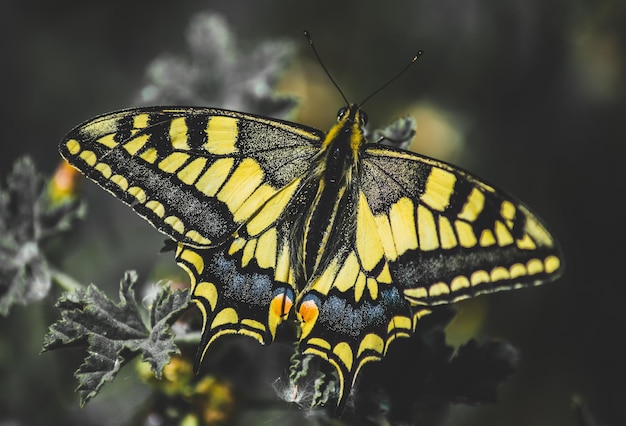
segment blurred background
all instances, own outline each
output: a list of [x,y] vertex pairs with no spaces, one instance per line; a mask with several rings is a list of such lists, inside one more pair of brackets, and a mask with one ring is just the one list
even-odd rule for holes
[[[461,303],[447,338],[455,345],[472,337],[505,339],[521,351],[519,370],[500,390],[498,404],[453,407],[441,425],[580,425],[576,407],[582,404],[600,425],[626,425],[626,370],[624,359],[626,320],[623,264],[626,251],[624,200],[626,185],[626,2],[606,0],[586,1],[501,0],[360,2],[142,1],[87,2],[63,0],[26,2],[5,1],[0,4],[1,67],[0,90],[2,94],[0,176],[2,183],[17,158],[28,153],[43,173],[50,176],[61,162],[56,145],[73,126],[100,113],[146,103],[150,64],[164,55],[189,56],[188,30],[194,16],[204,12],[219,13],[232,32],[245,64],[245,53],[264,41],[288,42],[293,55],[277,81],[278,92],[296,96],[300,104],[289,119],[321,129],[330,128],[343,101],[315,60],[301,31],[308,28],[329,70],[351,102],[359,102],[404,67],[419,49],[426,53],[411,70],[366,104],[373,129],[408,114],[417,118],[417,136],[410,149],[457,164],[520,198],[547,222],[565,250],[566,275],[555,283],[528,290],[496,294]],[[68,351],[39,354],[46,328],[59,317],[52,306],[60,291],[54,290],[50,297],[27,307],[15,306],[8,317],[0,318],[0,425],[61,424],[121,424],[134,416],[130,390],[139,402],[145,393],[131,369],[123,370],[111,385],[82,411],[78,407],[73,372],[81,362],[81,353]],[[89,206],[88,217],[50,255],[51,262],[83,283],[94,282],[114,296],[123,270],[136,269],[145,282],[165,276],[186,280],[169,254],[157,255],[164,237],[94,184],[85,182],[82,189]]]

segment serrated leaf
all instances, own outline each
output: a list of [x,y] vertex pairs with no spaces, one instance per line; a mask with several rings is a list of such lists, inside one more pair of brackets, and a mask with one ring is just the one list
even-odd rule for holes
[[41,299],[47,294],[50,287],[50,273],[44,257],[39,248],[40,231],[39,214],[39,200],[43,186],[43,180],[38,174],[30,158],[24,157],[16,161],[12,170],[7,179],[6,189],[0,187],[0,315],[7,315],[11,307],[15,304],[24,304]]
[[44,238],[55,234],[69,230],[76,222],[83,219],[86,213],[86,205],[82,200],[76,199],[68,199],[63,202],[59,203],[53,201],[46,195],[41,199],[39,212],[40,234],[40,238]]
[[418,321],[415,335],[410,338],[400,340],[388,352],[384,363],[373,366],[364,372],[354,397],[354,417],[373,418],[384,413],[384,424],[440,424],[451,405],[456,403],[483,404],[495,401],[499,387],[513,374],[519,359],[518,351],[507,342],[491,340],[480,342],[473,339],[456,349],[446,342],[445,329],[454,317],[455,309],[451,306],[440,306]]
[[163,55],[154,60],[147,68],[147,83],[140,91],[140,104],[151,104],[203,105],[238,110],[286,119],[298,102],[292,97],[274,95],[274,88],[289,59],[293,56],[294,50],[291,43],[283,41],[260,42],[251,51],[243,51],[238,48],[236,38],[227,22],[221,15],[213,13],[201,13],[193,17],[187,31],[187,38],[189,55]]
[[386,127],[372,131],[371,141],[403,149],[407,149],[415,134],[417,126],[415,118],[408,116],[397,119]]
[[184,291],[172,292],[160,291],[150,311],[150,316],[151,320],[150,323],[153,328],[162,323],[170,324],[173,322],[172,317],[179,314],[180,309],[188,304],[188,294]]
[[62,318],[50,327],[43,344],[44,351],[71,346],[87,346],[88,355],[75,374],[79,382],[78,391],[82,405],[95,396],[104,384],[113,379],[121,367],[138,355],[142,355],[142,360],[149,362],[154,373],[159,378],[164,366],[169,363],[171,354],[179,353],[169,327],[188,304],[188,290],[170,292],[166,287],[162,289],[150,310],[151,326],[149,327],[143,322],[142,315],[143,309],[136,300],[133,286],[137,279],[136,273],[127,271],[120,283],[119,303],[113,302],[94,285],[90,285],[87,289],[65,294],[58,300],[57,307],[61,310]]
[[6,180],[6,188],[0,187],[0,315],[7,315],[11,307],[16,304],[26,304],[42,299],[48,294],[51,284],[51,272],[39,244],[43,239],[66,229],[84,213],[84,205],[77,201],[53,204],[47,195],[43,179],[38,173],[30,157],[24,157],[17,160]]
[[43,179],[38,174],[32,161],[29,157],[23,157],[15,161],[12,170],[6,179],[7,184],[5,190],[0,188],[0,231],[3,235],[8,234],[18,242],[36,238],[36,229],[35,222],[37,201],[42,191],[43,185]]
[[448,383],[447,387],[452,401],[473,404],[492,402],[497,401],[497,389],[515,372],[519,359],[519,354],[516,348],[506,342],[491,340],[480,343],[472,339],[459,348],[455,356],[451,361],[447,374],[443,381]]

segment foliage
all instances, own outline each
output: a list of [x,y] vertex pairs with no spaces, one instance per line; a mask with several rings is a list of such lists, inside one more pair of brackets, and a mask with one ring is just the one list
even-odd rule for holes
[[72,197],[54,197],[53,193],[36,170],[32,161],[28,156],[17,160],[7,179],[6,189],[0,188],[0,315],[7,315],[11,307],[16,304],[24,305],[45,298],[50,290],[52,273],[41,247],[41,243],[46,239],[69,228],[72,223],[84,216],[84,204]]
[[439,424],[443,421],[451,405],[460,403],[476,405],[496,402],[498,389],[515,372],[519,359],[518,351],[506,342],[491,340],[481,342],[472,339],[455,349],[446,342],[445,328],[456,314],[455,308],[441,307],[421,319],[418,324],[415,336],[400,341],[390,349],[384,361],[374,365],[365,373],[354,399],[352,415],[362,421],[376,419],[374,423],[411,424]]
[[149,311],[149,326],[144,323],[141,310],[135,298],[134,285],[137,279],[135,272],[127,272],[120,283],[119,297],[120,301],[117,305],[109,299],[95,286],[91,285],[85,290],[80,290],[63,295],[56,304],[61,311],[62,319],[51,325],[43,345],[44,351],[70,346],[87,345],[88,356],[75,374],[79,382],[78,392],[83,405],[96,395],[105,382],[112,380],[122,366],[138,355],[142,354],[142,360],[148,362],[157,378],[160,378],[162,369],[170,362],[170,355],[180,353],[168,328],[188,305],[188,290],[170,292],[168,288],[163,288]]
[[289,59],[293,54],[291,43],[283,41],[265,41],[260,43],[251,51],[243,51],[238,48],[235,36],[222,16],[211,13],[200,13],[193,18],[187,31],[188,57],[176,55],[163,55],[154,60],[147,68],[147,82],[140,91],[139,102],[145,104],[189,105],[200,106],[204,105],[254,113],[275,117],[284,117],[291,112],[296,105],[295,99],[289,96],[278,96],[274,94],[274,88]]
[[417,124],[413,117],[407,116],[398,119],[384,128],[374,130],[369,138],[371,142],[376,142],[380,141],[380,143],[396,147],[402,149],[407,149],[412,140],[414,135],[415,135]]

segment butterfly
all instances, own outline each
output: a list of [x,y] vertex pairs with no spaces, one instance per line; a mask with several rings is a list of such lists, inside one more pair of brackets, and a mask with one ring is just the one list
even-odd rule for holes
[[541,220],[517,199],[454,166],[422,155],[367,140],[363,132],[368,118],[357,104],[340,108],[337,121],[327,133],[299,124],[230,110],[193,107],[147,107],[117,111],[91,119],[72,130],[60,143],[60,153],[69,163],[126,204],[176,243],[176,261],[191,277],[191,297],[204,317],[197,366],[216,339],[231,334],[247,335],[262,344],[271,344],[281,323],[296,319],[300,352],[327,360],[337,375],[337,405],[342,406],[364,364],[381,360],[396,339],[412,335],[420,318],[430,313],[434,305],[446,304],[484,293],[535,285],[556,279],[563,273],[562,251]]

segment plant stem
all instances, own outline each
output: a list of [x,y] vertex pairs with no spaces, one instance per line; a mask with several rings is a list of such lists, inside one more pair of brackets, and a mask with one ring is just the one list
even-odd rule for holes
[[84,286],[77,281],[72,277],[65,273],[58,270],[54,268],[50,268],[51,275],[53,280],[60,285],[60,287],[67,291],[74,292],[80,289],[84,289]]

